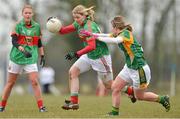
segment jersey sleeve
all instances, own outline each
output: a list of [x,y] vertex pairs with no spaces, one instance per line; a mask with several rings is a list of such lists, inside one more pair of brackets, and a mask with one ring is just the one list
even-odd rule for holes
[[99,33],[94,33],[92,34],[98,37],[112,37],[112,35],[111,34]]
[[111,44],[118,44],[123,42],[123,38],[120,36],[116,37],[115,38],[113,37],[98,37],[97,39],[100,41]]
[[77,54],[80,58],[80,56],[89,52],[91,52],[91,51],[96,49],[96,42],[94,37],[90,38],[87,40],[87,46],[84,48],[78,51],[77,50]]
[[59,31],[60,34],[66,34],[76,31],[76,29],[74,25],[72,24],[70,25],[61,27],[61,29]]

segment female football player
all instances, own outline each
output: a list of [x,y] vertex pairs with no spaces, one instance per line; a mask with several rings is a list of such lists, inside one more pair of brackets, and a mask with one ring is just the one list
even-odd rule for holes
[[76,31],[78,33],[79,37],[84,43],[84,48],[76,52],[70,52],[65,56],[67,60],[72,60],[70,59],[76,58],[78,59],[72,66],[69,71],[70,92],[71,94],[70,100],[65,100],[65,104],[61,107],[66,110],[73,109],[78,109],[79,107],[78,101],[79,89],[79,75],[91,69],[97,71],[98,78],[102,80],[105,85],[105,87],[110,89],[112,82],[113,77],[112,72],[112,66],[111,57],[107,46],[106,43],[97,40],[93,37],[84,37],[84,36],[80,34],[80,30],[84,29],[90,31],[94,33],[100,33],[99,27],[98,26],[94,21],[94,11],[91,9],[94,7],[86,8],[86,7],[82,5],[78,5],[72,10],[72,14],[74,19],[74,22],[70,25],[62,27],[59,32],[61,34],[65,34]]
[[136,99],[140,100],[153,102],[157,102],[161,104],[165,107],[166,111],[170,111],[170,106],[169,97],[167,96],[161,96],[156,94],[152,92],[146,92],[146,90],[150,82],[151,76],[150,69],[144,57],[143,50],[141,46],[133,35],[132,32],[132,28],[130,24],[126,24],[123,17],[121,16],[117,16],[111,21],[113,29],[112,30],[112,34],[104,34],[90,33],[87,31],[81,31],[81,33],[87,36],[93,36],[99,40],[108,43],[113,43],[118,44],[119,48],[124,52],[126,62],[123,69],[120,72],[112,84],[112,111],[108,114],[111,115],[119,115],[119,108],[121,100],[120,101],[121,93],[120,93],[122,90],[128,83],[132,83]]
[[33,10],[31,5],[25,5],[22,10],[22,13],[23,19],[17,23],[13,29],[11,36],[12,38],[12,46],[13,44],[10,54],[10,58],[8,70],[8,79],[3,91],[2,95],[2,99],[0,105],[0,112],[4,112],[6,104],[9,96],[14,85],[18,77],[18,76],[21,72],[23,69],[28,75],[28,77],[31,82],[34,92],[38,107],[40,112],[45,112],[46,108],[44,107],[41,92],[40,86],[38,80],[38,69],[37,65],[38,59],[38,49],[41,57],[40,65],[44,65],[45,62],[44,53],[43,47],[41,41],[41,34],[40,25],[32,19],[33,15]]

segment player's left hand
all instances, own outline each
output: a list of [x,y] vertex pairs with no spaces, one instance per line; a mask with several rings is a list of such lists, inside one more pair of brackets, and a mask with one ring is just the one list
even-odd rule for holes
[[98,35],[94,34],[91,32],[87,30],[83,29],[81,31],[80,29],[80,34],[81,36],[90,37],[94,37],[96,40],[98,37]]
[[80,35],[88,37],[92,36],[94,35],[90,32],[84,29],[80,30]]
[[44,67],[45,63],[45,59],[44,55],[41,55],[40,63],[41,67]]
[[69,52],[69,53],[65,55],[65,59],[68,60],[72,60],[74,58],[79,58],[77,54],[78,53],[73,52]]

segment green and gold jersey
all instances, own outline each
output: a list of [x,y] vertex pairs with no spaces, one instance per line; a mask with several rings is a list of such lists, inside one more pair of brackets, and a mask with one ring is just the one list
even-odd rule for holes
[[132,32],[129,31],[125,29],[126,30],[124,30],[118,35],[121,36],[123,38],[123,42],[118,44],[118,45],[123,52],[124,52],[126,63],[129,68],[137,70],[138,69],[145,65],[146,63],[144,56],[142,47],[141,46],[133,35]]
[[16,34],[18,37],[18,44],[24,47],[24,49],[32,54],[32,57],[28,58],[25,57],[24,54],[15,47],[13,46],[10,53],[10,60],[17,64],[23,65],[24,64],[32,64],[37,63],[38,59],[38,40],[40,40],[41,34],[40,25],[31,19],[31,26],[27,27],[25,24],[24,19],[23,19],[18,23],[16,24],[14,29],[12,33],[12,34]]
[[[87,19],[84,21],[84,25],[82,26],[80,25],[75,21],[73,24],[77,31],[79,35],[80,38],[82,38],[80,39],[84,41],[84,47],[88,46],[87,45],[87,42],[86,41],[90,38],[84,37],[82,37],[80,33],[80,30],[84,29],[87,30],[91,31],[93,33],[100,33],[100,30],[97,24],[94,22]],[[88,53],[87,54],[90,59],[96,59],[100,58],[105,55],[108,55],[109,54],[109,50],[106,43],[105,43],[101,41],[96,40],[96,49]]]

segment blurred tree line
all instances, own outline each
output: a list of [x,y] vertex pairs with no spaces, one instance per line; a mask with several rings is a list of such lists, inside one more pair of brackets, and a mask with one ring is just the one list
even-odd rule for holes
[[[166,81],[170,81],[171,73],[174,72],[176,76],[176,79],[180,79],[180,72],[179,68],[180,64],[177,59],[180,57],[180,47],[178,47],[180,35],[176,32],[180,29],[179,19],[180,20],[180,0],[113,0],[48,0],[2,0],[1,4],[6,10],[0,13],[0,20],[4,19],[5,20],[12,24],[19,19],[19,18],[23,4],[28,3],[32,4],[34,8],[35,15],[35,19],[41,24],[43,36],[43,42],[45,45],[47,65],[51,66],[55,69],[56,73],[56,81],[64,86],[68,86],[68,71],[70,67],[75,61],[66,61],[64,57],[67,52],[72,51],[76,51],[82,48],[82,41],[80,41],[76,33],[72,33],[67,35],[62,35],[49,33],[45,27],[46,21],[48,17],[52,16],[56,16],[62,21],[63,25],[67,25],[73,23],[72,14],[72,10],[76,5],[81,4],[89,7],[94,5],[95,7],[96,22],[98,23],[102,31],[106,33],[111,32],[111,26],[110,22],[114,16],[119,15],[123,15],[129,23],[131,23],[134,29],[134,34],[142,45],[144,49],[146,59],[151,68],[152,74],[152,86],[159,86],[156,84]],[[110,45],[109,47],[111,50],[113,65],[114,76],[116,76],[122,68],[124,64],[123,56],[115,45]],[[83,74],[80,80],[83,83],[87,83],[94,87],[96,84],[96,78],[94,72]],[[1,39],[9,39],[9,33],[6,33],[6,37],[0,38],[0,43],[8,44],[7,41],[5,42]]]

